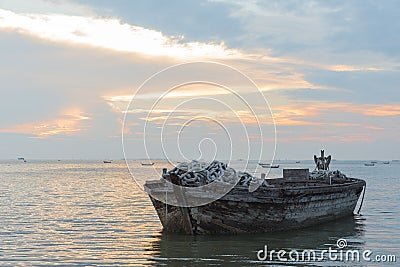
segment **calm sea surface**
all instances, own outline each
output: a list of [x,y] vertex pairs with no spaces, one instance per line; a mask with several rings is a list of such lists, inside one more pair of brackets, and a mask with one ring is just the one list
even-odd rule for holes
[[[390,162],[389,166],[378,162],[374,167],[365,167],[362,161],[335,161],[331,163],[331,169],[339,169],[349,176],[364,178],[367,182],[367,189],[361,215],[351,217],[301,230],[254,235],[212,236],[195,236],[169,235],[162,233],[162,227],[147,195],[140,190],[129,174],[124,161],[114,161],[110,164],[105,164],[101,161],[41,161],[29,160],[25,163],[16,160],[0,161],[0,266],[7,266],[208,266],[260,266],[264,265],[283,266],[399,266],[400,258],[400,162]],[[266,263],[257,259],[257,252],[267,245],[269,250],[300,250],[308,249],[320,252],[331,247],[336,248],[336,241],[341,238],[347,239],[347,248],[362,251],[369,249],[373,252],[371,259],[376,255],[395,255],[398,263],[358,262],[344,262],[326,259],[322,262],[280,262],[276,259]],[[273,170],[272,176],[279,176],[283,168],[298,167],[314,168],[312,161],[303,161],[297,164],[293,161],[280,161],[281,168]],[[156,161],[156,167],[161,168],[167,165],[161,161]],[[143,169],[137,161],[137,168],[134,172],[140,173]]]

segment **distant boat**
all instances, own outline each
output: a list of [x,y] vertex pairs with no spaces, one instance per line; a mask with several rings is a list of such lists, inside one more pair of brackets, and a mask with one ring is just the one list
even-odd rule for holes
[[267,164],[269,165],[260,165],[264,168],[279,168],[279,165],[273,165]]
[[270,165],[270,163],[259,163],[257,164],[263,167],[269,167]]
[[378,162],[376,161],[371,161],[371,163],[376,164]]
[[156,163],[141,163],[142,166],[152,166]]
[[364,166],[375,166],[375,164],[373,163],[365,163]]
[[103,163],[112,163],[112,161],[110,160],[104,160]]
[[19,157],[16,159],[24,161],[26,159],[23,157]]
[[296,161],[296,163],[300,163],[300,161]]
[[390,164],[390,162],[388,161],[384,161],[383,164]]
[[399,162],[400,160],[392,160],[392,162]]

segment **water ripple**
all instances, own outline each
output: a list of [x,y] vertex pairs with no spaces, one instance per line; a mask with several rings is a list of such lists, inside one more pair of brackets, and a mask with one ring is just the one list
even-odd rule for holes
[[[320,251],[336,244],[337,239],[346,238],[349,248],[360,249],[369,249],[389,253],[396,253],[400,250],[399,245],[399,204],[397,175],[400,171],[400,164],[393,164],[388,168],[364,168],[363,164],[358,162],[336,162],[337,168],[355,177],[362,177],[367,180],[368,186],[363,209],[363,215],[316,226],[310,229],[257,235],[219,236],[194,236],[168,235],[161,233],[161,225],[147,195],[139,190],[129,175],[123,161],[117,161],[106,165],[101,162],[91,161],[32,161],[27,164],[13,161],[0,162],[0,265],[5,266],[25,265],[34,266],[143,266],[147,265],[168,266],[258,266],[262,264],[278,266],[289,266],[279,262],[266,263],[257,261],[256,252],[266,245],[273,249],[313,249]],[[303,266],[335,266],[339,263],[326,261],[312,264],[299,264]],[[281,162],[282,167],[290,167],[290,163]],[[305,162],[305,166],[312,168],[312,162]],[[278,172],[271,175],[279,176]]]

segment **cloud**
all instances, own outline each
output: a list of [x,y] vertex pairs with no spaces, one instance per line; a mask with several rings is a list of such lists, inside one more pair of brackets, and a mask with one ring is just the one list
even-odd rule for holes
[[86,5],[79,4],[70,0],[65,0],[61,1],[57,0],[28,0],[30,1],[22,0],[2,0],[0,3],[0,8],[14,11],[20,13],[35,13],[52,14],[61,13],[67,15],[75,15],[90,16],[95,14],[92,8]]
[[[395,68],[396,56],[387,61],[389,52],[373,48],[375,40],[366,39],[358,40],[357,25],[361,22],[353,18],[351,23],[335,20],[351,13],[347,4],[337,7],[321,2],[264,2],[260,1],[219,3],[221,10],[214,9],[215,15],[222,11],[225,19],[230,14],[230,20],[240,24],[241,32],[232,26],[229,33],[218,36],[197,35],[196,28],[190,28],[191,23],[198,23],[209,14],[189,22],[184,28],[191,30],[189,37],[179,28],[158,27],[133,18],[129,22],[119,13],[104,17],[100,15],[97,2],[94,7],[76,6],[69,1],[19,1],[0,2],[0,29],[2,104],[3,117],[0,126],[3,137],[15,134],[16,138],[36,137],[42,143],[60,140],[59,148],[70,147],[66,135],[85,144],[90,142],[93,153],[97,158],[99,149],[111,143],[104,136],[119,137],[122,115],[135,90],[146,78],[168,66],[193,60],[211,59],[237,68],[252,78],[270,102],[275,115],[281,149],[290,140],[304,146],[303,154],[316,141],[321,143],[354,141],[359,144],[345,149],[361,151],[362,142],[391,138],[394,142],[398,133],[399,105],[396,101],[398,73]],[[159,127],[171,111],[175,111],[174,120],[169,121],[176,129],[193,116],[205,115],[218,119],[234,129],[231,133],[238,135],[241,122],[255,129],[256,121],[250,112],[229,99],[237,115],[212,105],[198,103],[189,110],[173,110],[177,103],[200,96],[220,99],[229,98],[228,93],[208,88],[186,88],[165,97],[165,101],[156,107],[148,123]],[[183,75],[169,76],[170,80],[160,80],[136,96],[138,103],[127,114],[133,118],[123,130],[130,135],[141,131],[149,104],[159,97],[163,87],[169,89],[173,79],[198,77],[204,72],[191,69]],[[208,78],[218,77],[248,99],[260,98],[230,76],[213,73]],[[120,5],[130,11],[134,5],[127,1],[123,4],[110,2],[110,6]],[[62,107],[77,106],[80,111],[69,112]],[[215,133],[213,126],[203,125],[195,129],[203,128]],[[151,19],[156,15],[144,12],[141,16]],[[253,108],[267,112],[267,108],[251,104]],[[346,34],[355,36],[354,42],[345,38]],[[272,120],[260,121],[270,127]],[[288,146],[287,155],[293,153],[292,146]],[[373,36],[378,36],[376,28],[372,27]],[[120,157],[118,146],[113,154]],[[102,152],[108,156],[109,147]],[[189,0],[185,8],[192,7]],[[163,18],[170,18],[171,14],[165,14]],[[11,109],[14,115],[7,116]],[[82,148],[73,152],[81,153]],[[177,9],[177,13],[186,11]]]
[[390,104],[378,105],[374,104],[356,105],[352,107],[349,108],[350,111],[359,112],[365,115],[372,116],[381,117],[385,117],[400,116],[400,103],[396,104]]
[[[239,125],[243,123],[247,125],[256,125],[259,123],[266,125],[272,125],[274,122],[278,127],[286,127],[293,126],[312,129],[317,132],[321,130],[321,127],[328,128],[342,129],[345,133],[348,129],[359,133],[368,132],[381,131],[387,128],[386,122],[382,120],[376,120],[375,117],[390,118],[400,115],[400,106],[394,103],[390,104],[382,104],[322,101],[315,101],[311,99],[299,101],[288,98],[271,104],[274,120],[270,117],[265,106],[252,106],[258,115],[263,115],[259,122],[250,111],[231,102],[228,95],[213,96],[234,107],[235,116],[219,107],[211,105],[205,105],[201,102],[202,106],[191,105],[187,107],[175,110],[170,108],[174,106],[174,102],[168,102],[158,106],[152,111],[149,118],[145,116],[149,113],[149,109],[141,108],[141,104],[145,100],[151,100],[151,95],[144,95],[127,113],[135,115],[142,120],[146,120],[155,124],[161,125],[168,119],[168,123],[181,124],[191,118],[206,115],[216,119],[228,125]],[[123,113],[132,96],[118,96],[105,98],[107,102],[113,107],[116,112]],[[192,97],[191,93],[186,91],[184,95],[178,95],[183,99],[176,99],[175,95],[170,99],[181,102]],[[158,98],[154,97],[153,102]],[[337,136],[342,136],[338,132]],[[349,136],[348,140],[353,140]],[[365,140],[364,137],[359,140]],[[339,137],[335,138],[339,141]]]
[[[305,43],[320,43],[326,36],[339,29],[332,28],[331,31],[326,31],[327,25],[326,20],[321,19],[330,14],[338,11],[338,7],[329,7],[314,1],[302,2],[288,1],[290,2],[274,1],[239,1],[215,0],[215,2],[221,2],[232,6],[231,15],[244,21],[246,29],[249,31],[248,37],[259,41],[267,36],[271,42],[276,44],[285,42],[290,43],[294,42],[298,44]],[[256,32],[261,35],[252,37],[249,35]]]
[[47,138],[51,136],[76,135],[85,130],[88,126],[86,122],[92,118],[86,115],[78,109],[71,109],[67,110],[62,114],[56,118],[48,121],[42,121],[34,123],[26,123],[12,126],[0,129],[0,133],[11,133],[24,134],[31,135],[36,138]]
[[213,43],[191,42],[184,42],[184,36],[167,36],[158,31],[130,25],[122,22],[117,19],[57,14],[17,13],[8,10],[0,9],[0,28],[16,31],[36,36],[47,40],[59,42],[65,42],[89,45],[124,52],[132,52],[152,56],[165,56],[182,59],[190,59],[211,58],[215,59],[232,58],[237,58],[243,56],[238,50],[232,49],[228,49],[223,43],[217,44]]
[[[116,18],[104,18],[96,16],[88,11],[85,16],[81,15],[68,15],[60,13],[17,13],[10,10],[0,9],[0,29],[11,31],[15,31],[44,39],[50,41],[93,46],[121,52],[130,52],[150,56],[170,57],[174,59],[189,60],[209,59],[218,60],[228,59],[232,60],[243,59],[250,61],[270,62],[276,64],[282,64],[308,66],[335,71],[378,71],[382,68],[371,66],[363,66],[341,64],[337,65],[324,64],[287,57],[270,57],[271,51],[250,51],[227,47],[223,41],[219,43],[194,41],[186,42],[183,35],[169,36],[159,31],[125,23]],[[67,2],[64,7],[67,11],[71,8],[71,4]],[[61,11],[64,5],[58,4],[56,11]],[[76,10],[84,8],[77,4]]]
[[330,134],[322,136],[314,135],[301,136],[287,137],[280,137],[279,139],[280,141],[289,142],[306,142],[308,141],[324,143],[329,143],[333,142],[348,143],[360,142],[361,143],[370,142],[376,139],[374,135],[370,133],[343,133],[339,135]]
[[[397,49],[400,39],[394,32],[400,32],[400,25],[397,21],[399,4],[396,0],[382,3],[378,1],[370,1],[365,3],[362,8],[354,1],[339,2],[335,1],[261,1],[211,0],[230,7],[230,16],[240,21],[243,29],[241,34],[239,47],[268,47],[272,54],[280,57],[284,56],[327,64],[336,66],[325,68],[337,71],[357,71],[383,69],[397,69],[397,63],[400,56]],[[344,65],[356,66],[356,68],[350,68]]]
[[285,105],[272,107],[277,120],[281,117],[286,118],[301,118],[305,119],[310,118],[315,118],[322,117],[326,114],[333,113],[354,113],[374,117],[385,117],[400,116],[400,104],[373,104],[365,103],[361,104],[346,102],[309,101],[301,103],[293,103]]
[[333,71],[341,72],[345,72],[364,71],[379,71],[383,70],[382,68],[372,67],[364,66],[366,67],[360,66],[341,65],[328,65],[326,66],[322,66],[322,68]]

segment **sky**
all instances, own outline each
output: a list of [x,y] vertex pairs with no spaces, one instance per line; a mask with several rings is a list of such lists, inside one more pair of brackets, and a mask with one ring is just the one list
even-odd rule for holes
[[[268,159],[274,156],[278,159],[310,159],[322,149],[337,159],[400,159],[400,72],[400,1],[262,1],[214,0],[194,1],[64,0],[0,0],[0,159],[14,159],[21,156],[32,159],[91,159],[152,158],[191,159],[216,157],[220,159],[235,158]],[[122,131],[124,135],[124,150],[122,143]]]

